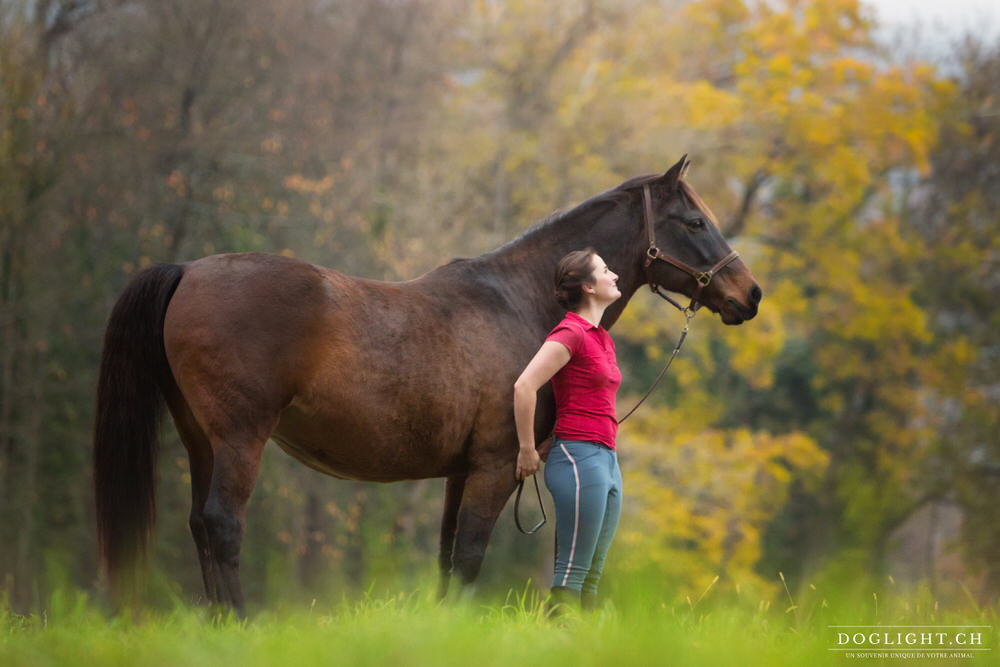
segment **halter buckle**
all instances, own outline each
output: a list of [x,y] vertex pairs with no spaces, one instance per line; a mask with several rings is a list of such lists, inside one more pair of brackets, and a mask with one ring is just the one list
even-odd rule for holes
[[703,287],[707,286],[711,282],[713,275],[711,272],[701,272],[694,276],[697,282]]

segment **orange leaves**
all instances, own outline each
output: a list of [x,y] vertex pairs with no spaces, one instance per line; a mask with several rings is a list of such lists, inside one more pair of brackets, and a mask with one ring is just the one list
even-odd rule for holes
[[134,101],[131,99],[126,99],[123,105],[124,109],[121,118],[122,124],[128,127],[135,125],[139,118],[137,110]]
[[321,195],[330,190],[334,183],[334,178],[332,174],[328,174],[321,179],[310,179],[300,174],[291,174],[284,179],[284,186],[289,190],[302,194],[306,194]]
[[260,148],[266,153],[276,154],[281,152],[283,147],[282,139],[276,136],[267,138],[261,141]]
[[187,181],[181,172],[177,170],[173,170],[167,178],[166,183],[167,187],[174,191],[178,197],[185,197],[187,194]]

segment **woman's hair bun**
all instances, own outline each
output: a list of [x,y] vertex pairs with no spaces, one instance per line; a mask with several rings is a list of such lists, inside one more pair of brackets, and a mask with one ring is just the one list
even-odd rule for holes
[[593,257],[596,253],[593,248],[588,247],[582,250],[573,251],[564,256],[557,264],[554,277],[555,287],[554,294],[556,299],[562,307],[568,310],[573,310],[578,307],[583,297],[582,285],[587,284],[592,284]]

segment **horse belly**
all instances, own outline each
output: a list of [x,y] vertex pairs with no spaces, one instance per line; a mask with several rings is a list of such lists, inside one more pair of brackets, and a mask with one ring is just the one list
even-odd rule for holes
[[296,400],[284,410],[272,439],[283,451],[313,469],[338,478],[385,482],[445,476],[460,472],[464,437],[458,428],[433,428],[401,417],[397,412],[386,412],[379,417],[356,405],[340,414],[327,414],[313,410]]

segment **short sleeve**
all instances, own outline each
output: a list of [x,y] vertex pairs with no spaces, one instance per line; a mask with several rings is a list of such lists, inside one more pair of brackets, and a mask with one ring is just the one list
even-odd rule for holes
[[569,349],[571,356],[575,356],[582,344],[583,340],[583,332],[580,328],[564,322],[560,324],[547,336],[546,341],[555,341],[563,344]]

